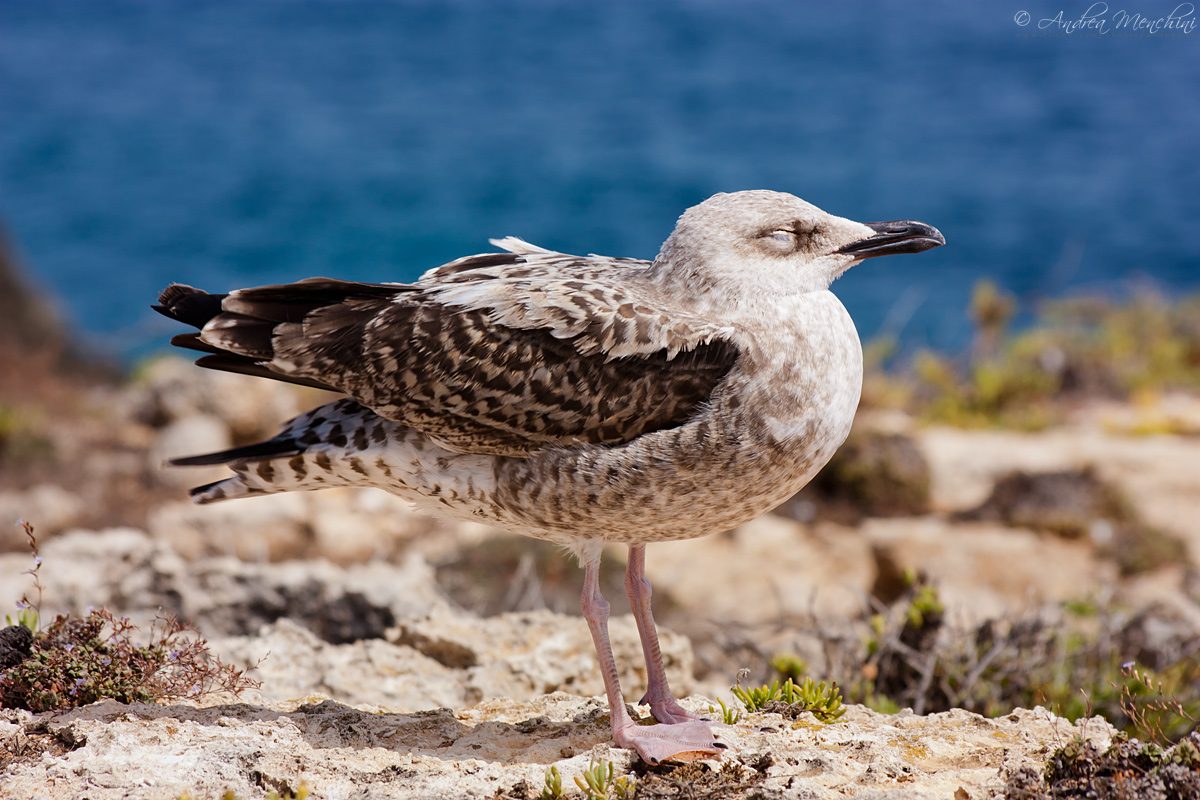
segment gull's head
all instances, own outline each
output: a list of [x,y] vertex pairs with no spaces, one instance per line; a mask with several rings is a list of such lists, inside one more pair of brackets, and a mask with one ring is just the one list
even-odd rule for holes
[[684,212],[656,260],[655,268],[709,288],[746,293],[794,294],[824,290],[843,272],[866,258],[884,255],[920,252],[946,243],[941,233],[929,225],[909,220],[861,223],[832,215],[790,194],[763,190],[718,194]]

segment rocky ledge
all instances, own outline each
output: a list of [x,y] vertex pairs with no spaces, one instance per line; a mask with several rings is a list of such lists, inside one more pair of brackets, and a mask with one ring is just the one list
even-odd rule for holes
[[[540,796],[549,767],[556,766],[570,795],[579,795],[572,781],[598,762],[612,761],[615,776],[633,776],[641,796],[736,798],[980,798],[1001,796],[1018,787],[1037,788],[1042,766],[1052,751],[1079,736],[1107,748],[1115,732],[1100,718],[1073,725],[1041,709],[1016,711],[1001,719],[987,719],[961,710],[919,717],[908,713],[883,715],[855,705],[838,723],[822,724],[807,716],[792,721],[777,714],[755,714],[719,732],[729,749],[720,759],[650,768],[610,744],[604,697],[586,698],[559,692],[529,701],[491,700],[465,711],[442,708],[416,712],[338,702],[319,695],[281,703],[252,698],[204,706],[100,703],[65,713],[39,716],[12,710],[0,714],[0,738],[6,752],[2,796],[40,799],[218,797],[230,790],[240,797],[258,797],[273,789],[285,795],[306,787],[314,798],[532,798]],[[684,702],[691,710],[706,711],[709,700],[694,696]]]

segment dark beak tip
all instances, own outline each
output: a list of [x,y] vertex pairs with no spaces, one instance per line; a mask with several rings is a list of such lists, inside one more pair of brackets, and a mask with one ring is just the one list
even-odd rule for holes
[[944,235],[936,229],[931,228],[929,233],[913,241],[914,246],[918,247],[918,251],[923,251],[944,245],[946,242]]
[[874,235],[842,247],[838,252],[865,258],[879,256],[922,252],[945,244],[945,237],[939,230],[927,224],[912,220],[895,220],[882,222],[864,223],[877,233]]

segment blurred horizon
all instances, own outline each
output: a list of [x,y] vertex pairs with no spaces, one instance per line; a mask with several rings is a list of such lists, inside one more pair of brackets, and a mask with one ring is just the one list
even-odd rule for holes
[[[491,250],[486,239],[510,235],[566,252],[652,258],[682,211],[716,192],[760,187],[792,192],[832,213],[866,221],[911,217],[939,227],[949,244],[925,255],[867,261],[834,285],[866,339],[887,331],[911,346],[962,348],[971,330],[963,309],[977,280],[990,279],[1026,303],[1087,290],[1120,298],[1145,285],[1171,295],[1200,289],[1200,31],[1149,36],[1069,34],[1042,19],[1079,17],[1090,3],[1041,2],[978,6],[941,2],[901,10],[886,2],[809,8],[782,0],[745,3],[387,2],[280,0],[181,3],[6,0],[0,11],[0,218],[39,287],[53,294],[76,329],[119,358],[162,350],[174,327],[148,310],[161,288],[178,281],[216,291],[320,275],[367,281],[404,281],[458,256]],[[1151,18],[1169,14],[1178,4],[1146,2],[1130,9]]]

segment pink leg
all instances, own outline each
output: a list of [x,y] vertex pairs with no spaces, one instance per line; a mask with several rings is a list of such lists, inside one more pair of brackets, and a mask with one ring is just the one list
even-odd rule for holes
[[640,702],[649,704],[655,718],[664,723],[675,724],[702,719],[682,708],[673,696],[667,681],[655,624],[651,610],[652,588],[644,573],[645,561],[645,545],[631,545],[625,583],[632,613],[635,618],[640,635],[647,668],[648,690]]
[[609,703],[613,739],[618,746],[634,750],[646,761],[654,765],[668,759],[685,761],[718,753],[725,745],[715,744],[710,726],[703,722],[691,720],[672,725],[637,725],[627,711],[620,689],[617,669],[607,629],[609,605],[600,593],[598,576],[600,556],[598,547],[593,555],[589,555],[585,563],[585,578],[581,604],[583,615],[588,623],[597,653]]

